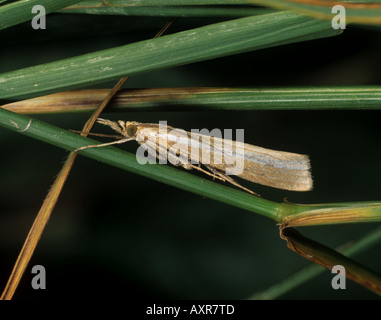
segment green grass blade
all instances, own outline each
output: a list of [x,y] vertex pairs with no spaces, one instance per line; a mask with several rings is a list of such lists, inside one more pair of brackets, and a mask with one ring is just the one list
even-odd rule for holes
[[[84,13],[95,13],[96,11],[110,14],[113,10],[116,14],[130,13],[150,15],[149,10],[144,6],[157,6],[158,10],[163,13],[169,13],[172,9],[174,14],[187,15],[184,8],[171,8],[171,6],[193,6],[214,5],[222,5],[234,7],[233,5],[242,5],[253,4],[285,10],[292,10],[313,17],[323,19],[332,20],[335,14],[331,12],[333,6],[337,4],[343,5],[346,9],[346,17],[347,23],[377,24],[381,24],[381,1],[377,0],[373,1],[362,0],[352,1],[309,1],[277,0],[225,0],[217,1],[209,0],[203,1],[181,0],[142,0],[137,4],[132,1],[117,0],[109,1],[107,7],[102,0],[95,0],[93,1],[84,1],[70,8],[71,12],[78,10]],[[189,14],[203,14],[196,8],[189,10]],[[235,9],[232,8],[232,14]],[[227,7],[227,11],[231,9]]]
[[188,6],[195,5],[193,6],[218,5],[240,5],[251,4],[254,2],[250,0],[141,0],[137,1],[131,0],[107,0],[107,4],[102,0],[85,0],[76,5],[71,7],[116,7],[149,6]]
[[[92,148],[83,150],[77,153],[85,156],[105,163],[161,182],[188,191],[238,207],[253,212],[264,215],[276,221],[279,204],[274,202],[253,196],[251,194],[205,179],[200,178],[181,169],[174,168],[166,165],[141,165],[136,160],[136,155],[114,147],[106,147],[102,148]],[[93,140],[40,121],[21,115],[0,108],[0,126],[7,128],[11,130],[70,151],[86,145],[98,144]]]
[[[266,216],[286,226],[298,226],[332,223],[372,222],[381,220],[381,202],[338,203],[311,205],[302,205],[286,203],[277,203],[253,196],[249,193],[234,189],[218,183],[203,179],[182,170],[163,165],[141,165],[136,160],[136,155],[129,153],[117,148],[109,146],[110,147],[84,149],[78,153],[82,155],[105,163],[170,185],[188,191]],[[0,126],[70,151],[74,150],[83,146],[97,144],[97,142],[74,133],[34,119],[0,108]]]
[[38,5],[43,5],[47,14],[58,10],[74,4],[80,2],[80,0],[22,0],[0,6],[0,30],[8,27],[13,26],[32,19],[36,14],[33,14],[32,11],[33,6]]
[[82,2],[76,5],[68,7],[58,11],[61,13],[87,14],[106,15],[124,15],[135,16],[186,17],[222,17],[231,18],[242,17],[265,14],[276,11],[274,9],[264,8],[256,8],[248,6],[244,7],[234,7],[236,6],[222,7],[196,6],[191,3],[192,6],[146,6],[111,3],[106,7],[102,1],[98,1],[95,5],[90,2]]
[[[288,88],[199,88],[195,87],[179,88],[131,89],[125,89],[120,91],[109,105],[107,110],[130,111],[207,111],[232,110],[236,111],[255,110],[330,110],[345,109],[352,110],[367,109],[381,109],[381,86],[351,86],[349,87],[310,87]],[[91,89],[89,90],[73,90],[15,102],[1,106],[16,113],[36,114],[43,113],[57,113],[89,111],[97,108],[107,94],[110,89]]]
[[215,58],[284,44],[337,35],[341,31],[333,30],[329,22],[309,18],[290,12],[275,13],[239,19],[215,24],[170,35],[84,55],[32,67],[0,74],[0,98],[7,98],[58,91],[63,89],[90,85],[127,76],[131,76],[147,72]]
[[[376,203],[338,204],[303,205],[284,203],[277,203],[253,196],[247,193],[192,175],[181,170],[161,165],[140,165],[136,160],[136,156],[114,147],[85,149],[79,154],[105,163],[167,184],[191,192],[265,216],[279,223],[286,217],[291,218],[303,212],[307,215],[311,212],[324,208],[329,209],[341,207],[344,212],[354,207],[361,208],[360,214],[365,213],[368,207],[372,212],[372,222],[374,217],[378,217],[378,222],[381,218],[381,208],[380,203]],[[95,141],[28,117],[0,108],[0,126],[25,135],[51,144],[70,151],[82,146],[96,143]],[[350,265],[366,279],[374,274],[367,272],[357,263],[345,258],[345,262]],[[335,254],[329,250],[331,256],[336,259],[344,259],[344,258]]]
[[338,4],[344,6],[346,13],[346,22],[349,23],[374,24],[381,24],[381,1],[378,0],[374,1],[366,1],[362,0],[352,1],[303,1],[305,2],[289,0],[252,0],[251,2],[255,4],[273,7],[279,9],[293,10],[293,11],[308,15],[312,17],[330,20],[336,15],[331,12],[333,7]]

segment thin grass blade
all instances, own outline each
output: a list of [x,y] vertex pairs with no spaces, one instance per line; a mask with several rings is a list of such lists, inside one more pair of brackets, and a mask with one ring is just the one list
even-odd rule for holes
[[80,2],[80,0],[23,0],[14,2],[0,6],[0,30],[12,26],[19,24],[32,19],[36,14],[32,14],[32,8],[37,5],[43,6],[46,13],[50,13],[74,4]]
[[7,99],[28,95],[40,95],[60,91],[64,89],[91,85],[111,80],[116,80],[122,77],[135,75],[147,72],[249,51],[319,38],[337,35],[341,32],[331,28],[331,24],[326,21],[313,19],[290,12],[281,12],[276,13],[238,19],[206,26],[158,38],[134,43],[118,47],[32,67],[0,74],[0,98]]
[[[108,111],[214,111],[225,110],[236,111],[259,110],[357,110],[372,110],[381,108],[381,86],[352,86],[350,87],[318,87],[278,88],[207,88],[197,87],[175,88],[133,89],[125,89],[118,92],[108,107]],[[111,89],[91,89],[89,90],[73,90],[15,102],[4,105],[2,107],[13,112],[27,114],[78,112],[94,111]]]

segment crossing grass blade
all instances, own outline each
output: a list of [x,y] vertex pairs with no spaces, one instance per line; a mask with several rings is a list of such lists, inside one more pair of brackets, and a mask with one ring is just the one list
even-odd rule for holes
[[80,14],[115,15],[163,17],[209,17],[228,17],[233,18],[250,16],[264,14],[277,11],[270,8],[258,8],[250,6],[210,6],[198,5],[192,1],[186,6],[177,6],[174,4],[165,5],[165,6],[159,4],[159,1],[151,6],[137,5],[123,1],[115,1],[105,6],[103,1],[85,1],[78,4],[57,11],[61,13]]
[[[74,13],[99,14],[142,15],[148,15],[152,16],[157,15],[196,16],[204,16],[207,14],[214,16],[222,15],[229,16],[238,16],[256,14],[255,10],[263,10],[260,8],[250,8],[250,5],[259,5],[276,9],[289,10],[307,15],[316,18],[331,20],[333,18],[332,7],[339,4],[343,6],[346,10],[346,17],[347,23],[375,24],[377,25],[381,24],[381,2],[364,0],[350,1],[302,0],[297,1],[293,0],[229,0],[215,1],[211,0],[203,1],[179,0],[170,1],[166,0],[159,0],[153,1],[149,0],[141,1],[137,4],[129,1],[119,0],[115,0],[110,3],[106,4],[101,0],[95,0],[91,1],[83,1],[78,4],[71,6],[65,10],[61,10],[61,12]],[[205,5],[225,5],[225,8],[205,8]],[[246,7],[240,10],[236,5],[246,5]]]
[[147,40],[58,61],[0,74],[0,99],[6,99],[29,95],[40,95],[82,86],[87,86],[111,80],[116,80],[122,77],[135,75],[147,72],[244,52],[308,40],[337,35],[341,31],[334,30],[329,22],[310,18],[290,12],[280,12],[238,19],[214,24],[169,35],[159,38]]
[[[45,228],[69,174],[74,164],[77,154],[74,152],[70,152],[52,186],[40,209],[29,232],[19,255],[0,299],[3,300],[9,300],[13,298],[14,293],[17,288],[23,274],[36,248],[38,242]],[[128,78],[126,77],[120,79],[114,87],[107,94],[100,105],[93,113],[85,124],[81,133],[81,136],[85,137],[89,134],[97,119],[115,95],[121,88]],[[157,33],[155,37],[159,37],[169,28],[173,21],[170,21]],[[30,121],[28,125],[32,124]],[[27,125],[26,130],[29,129]]]
[[[28,234],[3,292],[0,299],[3,300],[11,300],[19,284],[27,266],[36,248],[38,243],[52,213],[67,179],[74,164],[77,154],[73,152],[71,152],[66,159],[62,167],[48,193],[38,213]],[[128,78],[122,78],[108,94],[83,127],[82,136],[86,137],[91,130],[97,119],[114,95],[121,87]]]
[[44,7],[47,14],[58,10],[74,4],[80,2],[80,0],[31,0],[27,1],[18,1],[7,4],[0,6],[0,30],[19,24],[32,19],[36,14],[32,14],[32,9],[35,5],[39,5]]

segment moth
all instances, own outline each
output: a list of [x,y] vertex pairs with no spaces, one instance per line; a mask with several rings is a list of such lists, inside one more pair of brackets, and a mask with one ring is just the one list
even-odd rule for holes
[[[180,166],[188,170],[195,169],[222,181],[226,181],[254,195],[260,196],[236,182],[231,175],[259,184],[280,189],[294,191],[310,191],[313,184],[310,169],[310,161],[308,155],[273,150],[231,140],[182,130],[167,126],[163,130],[159,124],[143,123],[132,121],[114,121],[98,118],[97,123],[108,126],[119,134],[119,140],[95,145],[85,146],[74,151],[78,151],[89,148],[120,144],[133,140],[137,141],[152,158],[159,160],[159,164],[168,161],[176,166]],[[203,144],[202,141],[208,141],[208,144]],[[237,171],[237,163],[241,164]]]

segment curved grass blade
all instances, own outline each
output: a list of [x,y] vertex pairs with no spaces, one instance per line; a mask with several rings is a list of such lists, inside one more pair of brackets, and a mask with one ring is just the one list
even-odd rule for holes
[[86,1],[88,2],[82,2],[76,5],[68,7],[56,12],[64,13],[79,14],[114,15],[142,16],[165,17],[220,17],[231,18],[242,17],[265,14],[275,12],[275,9],[263,8],[255,8],[250,6],[242,7],[228,6],[230,7],[206,6],[198,6],[191,3],[187,6],[163,6],[158,4],[158,2],[153,6],[132,5],[125,2],[116,1],[105,6],[103,1],[92,2]]
[[[283,227],[340,223],[381,221],[381,202],[366,202],[336,203],[309,205],[286,203],[277,203],[261,198],[255,197],[247,193],[209,180],[203,179],[179,169],[164,165],[155,164],[141,165],[136,161],[136,155],[111,146],[101,148],[90,148],[78,152],[82,155],[136,174],[188,191],[250,211],[263,215],[279,223],[283,223]],[[70,151],[72,151],[84,146],[97,144],[97,141],[92,140],[35,119],[0,108],[0,126]],[[350,217],[346,216],[347,211],[351,213]]]
[[[348,23],[375,24],[381,24],[381,5],[380,1],[368,1],[364,0],[356,1],[305,0],[229,0],[214,1],[212,0],[202,1],[180,0],[167,1],[169,0],[155,0],[157,1],[145,0],[141,1],[137,4],[132,2],[121,0],[115,0],[106,5],[100,0],[94,1],[84,1],[70,7],[68,11],[72,12],[77,10],[82,13],[94,13],[98,11],[103,13],[101,14],[114,12],[118,14],[128,13],[131,14],[154,15],[153,11],[157,10],[163,14],[167,13],[178,14],[183,16],[187,16],[186,10],[189,9],[189,14],[203,14],[201,10],[209,11],[201,7],[204,5],[224,5],[230,7],[225,9],[227,13],[230,9],[232,14],[236,10],[239,15],[239,10],[234,8],[234,5],[245,5],[252,4],[284,10],[292,10],[296,12],[316,18],[330,20],[335,16],[331,11],[333,6],[338,5],[343,5],[346,9],[346,19]],[[148,6],[157,6],[157,9],[153,9],[145,8]],[[195,6],[188,8],[180,6]],[[249,14],[251,9],[247,9]],[[178,8],[172,6],[179,6]]]
[[358,283],[379,295],[381,295],[381,276],[370,269],[334,250],[325,246],[302,235],[292,228],[281,230],[281,237],[287,241],[287,247],[305,258],[322,266],[329,270],[330,270],[336,265],[344,266],[346,274],[346,277]]
[[0,74],[0,98],[5,99],[34,94],[50,93],[64,89],[94,84],[123,77],[204,60],[290,43],[337,35],[341,31],[333,30],[329,22],[309,18],[290,12],[281,12],[276,13],[238,19],[206,26],[158,38],[134,43],[123,46],[36,66]]
[[[110,146],[102,148],[92,148],[83,150],[79,152],[82,155],[127,171],[132,172],[157,181],[219,201],[263,215],[278,222],[280,222],[277,212],[280,204],[261,198],[255,197],[245,192],[211,181],[207,179],[203,179],[185,171],[165,165],[154,164],[150,165],[140,165],[136,160],[136,155],[122,150],[115,147]],[[5,110],[0,108],[0,126],[70,151],[89,145],[97,144],[97,141],[83,137],[74,133],[34,119]]]
[[[295,273],[291,276],[261,292],[256,293],[248,298],[250,300],[266,300],[275,299],[281,296],[312,279],[320,274],[324,271],[324,267],[314,264],[312,264]],[[381,241],[381,228],[376,228],[376,229],[367,234],[362,238],[356,241],[351,241],[338,248],[337,251],[349,257],[357,255],[367,250]]]

